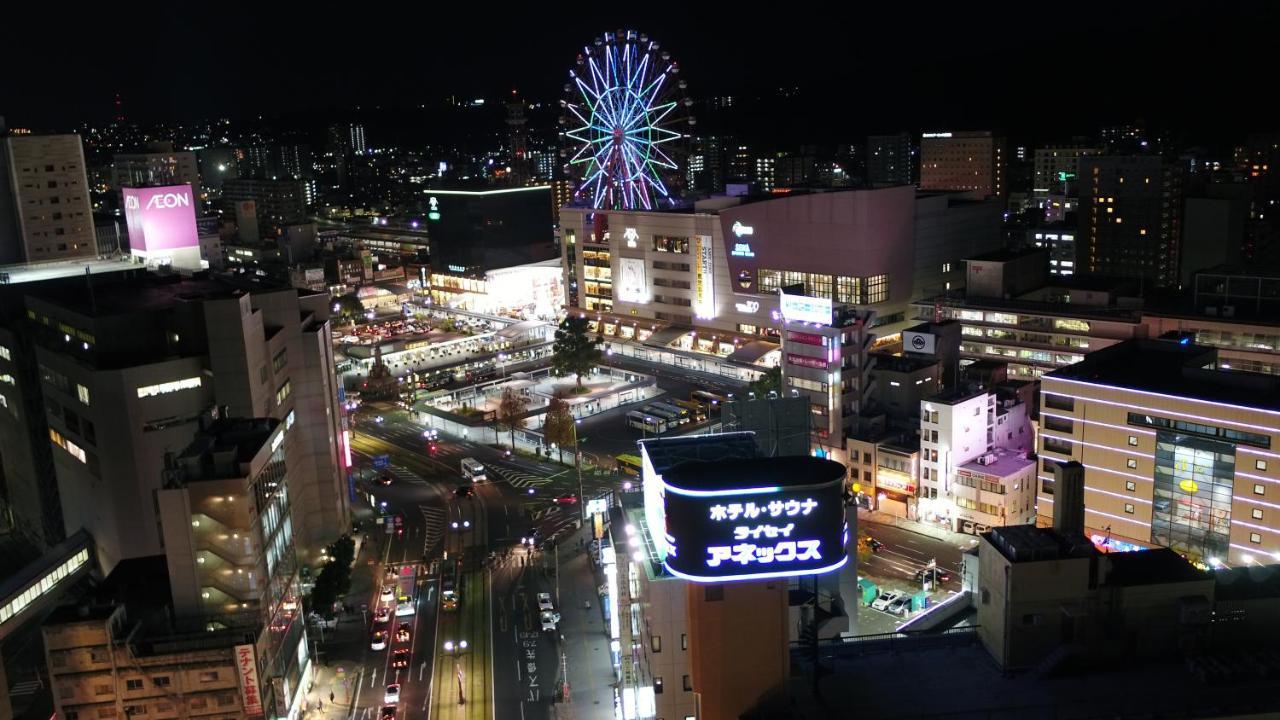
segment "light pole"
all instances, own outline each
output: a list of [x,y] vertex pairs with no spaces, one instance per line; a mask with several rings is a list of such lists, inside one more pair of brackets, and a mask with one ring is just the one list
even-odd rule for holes
[[462,654],[468,647],[466,640],[461,640],[456,643],[452,641],[445,641],[443,647],[446,652],[455,655],[455,660],[454,662],[458,686],[458,705],[465,704],[464,683],[464,674],[459,662],[456,658]]
[[582,458],[579,443],[577,428],[581,421],[580,419],[575,419],[573,425],[575,452],[575,464],[577,471],[578,493],[578,503],[580,511],[580,520],[583,525],[586,521],[585,500],[583,492],[583,487],[581,467],[581,462]]
[[505,379],[505,362],[509,357],[504,353],[498,353],[497,358],[501,371],[501,377]]

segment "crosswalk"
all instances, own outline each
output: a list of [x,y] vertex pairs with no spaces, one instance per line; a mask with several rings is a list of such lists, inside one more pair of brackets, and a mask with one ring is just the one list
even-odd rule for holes
[[424,549],[423,547],[424,556],[429,555],[443,539],[446,523],[446,514],[443,508],[428,506],[419,506],[424,519],[425,530]]
[[513,487],[520,488],[537,487],[544,486],[552,482],[550,478],[536,475],[526,472],[498,466],[495,462],[487,465],[487,469],[508,483]]
[[395,480],[401,482],[423,482],[422,478],[416,474],[402,467],[393,464],[386,469],[388,473],[392,475]]

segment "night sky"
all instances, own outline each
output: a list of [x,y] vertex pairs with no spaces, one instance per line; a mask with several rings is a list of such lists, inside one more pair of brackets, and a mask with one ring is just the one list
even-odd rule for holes
[[600,3],[600,10],[553,13],[560,3],[523,3],[524,17],[487,2],[469,16],[438,2],[376,8],[370,3],[300,5],[305,15],[255,4],[183,3],[119,3],[89,14],[52,2],[46,15],[21,18],[9,13],[0,32],[0,112],[12,127],[62,128],[110,119],[113,94],[122,93],[128,118],[142,122],[344,111],[356,105],[402,106],[435,101],[453,94],[495,97],[515,86],[532,99],[556,100],[578,48],[606,29],[634,26],[659,40],[682,63],[691,95],[770,94],[780,85],[801,86],[804,100],[772,106],[802,124],[846,134],[941,127],[993,128],[1014,133],[1091,133],[1100,124],[1142,117],[1154,126],[1183,128],[1198,136],[1275,129],[1280,123],[1262,111],[1274,94],[1276,11],[1266,3],[1048,3],[972,4],[889,3],[903,11],[868,11],[862,3],[844,3],[823,12],[812,3],[740,3],[689,11],[669,2],[667,11],[629,12],[622,3]]

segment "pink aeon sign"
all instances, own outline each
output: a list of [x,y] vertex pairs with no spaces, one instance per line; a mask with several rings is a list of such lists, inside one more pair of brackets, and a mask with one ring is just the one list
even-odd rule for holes
[[195,203],[191,186],[186,184],[171,186],[137,188],[123,187],[126,221],[131,249],[151,253],[182,248],[197,247],[199,243],[195,215]]

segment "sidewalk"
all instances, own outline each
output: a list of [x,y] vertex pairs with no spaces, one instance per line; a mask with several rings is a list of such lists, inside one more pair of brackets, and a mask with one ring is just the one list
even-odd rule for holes
[[597,589],[604,579],[592,564],[587,550],[578,548],[580,539],[589,538],[589,525],[569,535],[561,543],[560,622],[561,649],[566,655],[568,681],[570,689],[569,701],[552,705],[553,717],[562,719],[593,720],[613,717],[615,675],[610,658],[608,627],[603,618],[603,611]]
[[346,612],[335,615],[337,628],[323,630],[323,641],[320,629],[311,623],[307,629],[315,655],[313,659],[315,669],[311,685],[306,695],[303,717],[309,720],[345,720],[352,715],[352,704],[356,697],[368,636],[367,622],[360,608],[372,595],[375,582],[373,561],[377,560],[381,536],[369,531],[378,527],[370,523],[375,514],[370,508],[353,507],[354,520],[361,522],[363,532],[355,537],[356,544],[353,562],[350,592],[341,600],[346,606]]
[[977,542],[977,536],[950,531],[935,524],[926,522],[915,521],[878,511],[871,511],[858,507],[858,514],[860,530],[863,521],[879,524],[892,525],[904,530],[952,544],[962,549],[966,549]]

